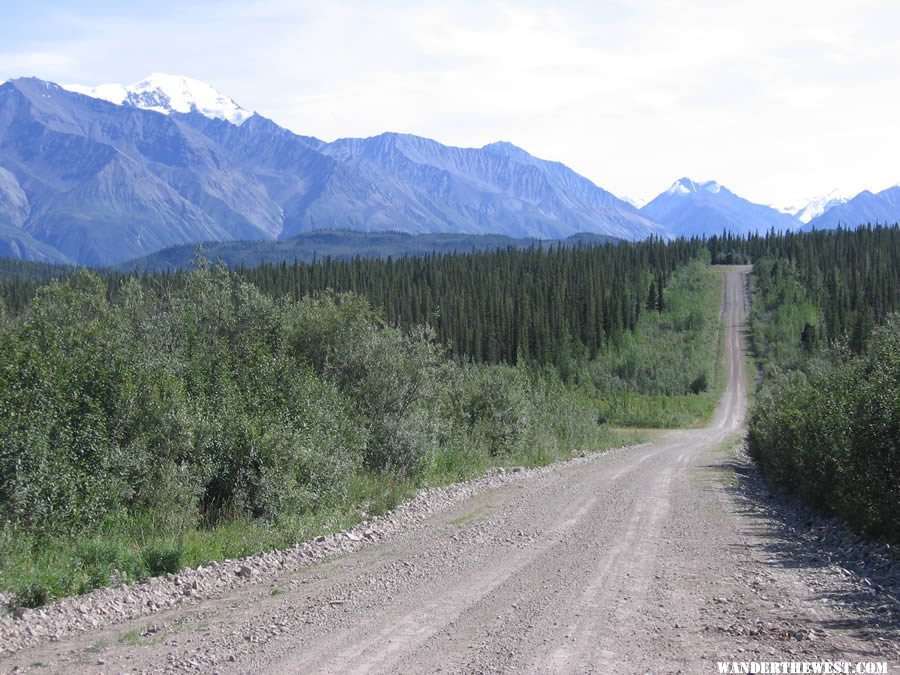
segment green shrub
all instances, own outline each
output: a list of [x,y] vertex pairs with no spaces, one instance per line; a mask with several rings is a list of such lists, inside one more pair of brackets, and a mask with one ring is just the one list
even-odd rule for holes
[[832,353],[830,364],[813,366],[810,373],[795,371],[771,378],[758,393],[751,411],[748,435],[749,449],[774,484],[800,497],[820,509],[838,515],[858,531],[900,541],[900,318],[894,316],[885,326],[875,329],[868,354],[854,357],[839,351]]
[[222,268],[203,267],[183,279],[181,286],[151,291],[130,279],[108,297],[105,284],[85,272],[42,288],[29,314],[0,325],[0,520],[0,582],[22,591],[21,602],[40,602],[110,584],[161,574],[216,557],[245,555],[356,521],[361,508],[377,513],[394,506],[425,480],[441,481],[471,476],[494,463],[544,464],[596,440],[596,415],[590,402],[565,385],[556,372],[517,367],[465,365],[449,359],[429,328],[400,329],[390,326],[358,296],[329,294],[298,300],[272,300]]
[[182,568],[183,562],[183,548],[179,543],[173,542],[156,542],[146,547],[142,552],[143,560],[151,576],[157,576],[169,573],[176,573]]
[[50,599],[50,593],[47,587],[39,582],[32,582],[23,587],[15,593],[10,603],[12,607],[35,608],[46,604]]
[[689,388],[691,393],[695,395],[699,395],[708,389],[709,385],[707,374],[704,372],[697,376],[691,383]]
[[466,427],[467,433],[472,435],[478,445],[483,446],[491,458],[510,456],[530,434],[533,426],[534,419],[530,384],[523,370],[499,366],[481,366],[468,368],[460,390],[456,393],[458,410]]
[[143,560],[134,546],[119,539],[97,537],[76,543],[74,554],[74,573],[69,582],[73,587],[74,592],[81,593],[116,582],[125,582],[143,578],[146,574]]
[[356,296],[326,294],[301,300],[287,325],[285,340],[294,355],[308,361],[322,377],[331,382],[353,403],[355,413],[370,434],[365,453],[365,466],[375,471],[383,470],[417,472],[427,460],[430,449],[427,415],[421,414],[437,388],[437,379],[444,367],[445,359],[430,330],[423,328],[407,333],[385,325],[364,300]]

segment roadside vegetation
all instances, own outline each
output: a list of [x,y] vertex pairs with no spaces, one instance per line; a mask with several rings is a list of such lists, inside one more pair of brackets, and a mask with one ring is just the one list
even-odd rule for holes
[[763,381],[751,408],[748,441],[750,450],[773,484],[824,512],[838,516],[857,532],[900,542],[900,317],[897,313],[900,308],[900,231],[897,227],[831,232],[793,238],[780,249],[771,245],[770,255],[757,261],[753,275],[752,337]]
[[[392,508],[419,487],[467,479],[495,466],[541,465],[579,453],[635,441],[613,427],[667,427],[700,424],[711,415],[721,389],[720,283],[708,263],[760,258],[755,277],[754,342],[767,377],[751,420],[751,448],[776,482],[840,513],[864,530],[896,537],[897,471],[897,326],[886,318],[897,307],[897,229],[851,232],[517,250],[415,258],[286,264],[231,271],[202,262],[196,271],[145,275],[15,267],[0,282],[0,566],[0,590],[15,590],[17,603],[32,606],[97,587],[290,545]],[[826,499],[828,480],[845,485],[840,499]],[[816,445],[789,443],[796,436]],[[837,418],[830,401],[841,401]]]
[[634,331],[623,336],[620,342],[600,354],[586,366],[591,385],[590,389],[598,399],[601,420],[614,426],[668,428],[694,426],[706,423],[713,413],[725,382],[722,364],[724,331],[719,317],[721,306],[722,284],[703,259],[680,268],[673,276],[669,286],[656,300],[647,299],[647,311],[641,315]]
[[178,288],[153,293],[137,279],[128,279],[111,300],[105,280],[84,271],[40,288],[23,317],[3,320],[0,333],[0,514],[0,587],[17,590],[16,603],[30,606],[111,583],[130,581],[218,558],[238,556],[289,545],[324,531],[336,530],[392,507],[419,486],[465,479],[495,465],[541,465],[580,451],[619,445],[628,438],[598,424],[594,404],[551,369],[470,362],[452,358],[428,327],[394,328],[359,295],[324,292],[297,299],[269,297],[224,267],[204,268],[187,276]]

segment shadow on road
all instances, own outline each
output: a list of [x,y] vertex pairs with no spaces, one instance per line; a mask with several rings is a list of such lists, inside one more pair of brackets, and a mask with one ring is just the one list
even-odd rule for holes
[[760,546],[765,564],[820,573],[806,578],[815,592],[814,598],[841,609],[842,619],[821,621],[820,626],[825,629],[852,630],[867,641],[887,641],[896,645],[900,626],[900,561],[897,557],[897,550],[882,542],[867,541],[849,531],[837,520],[817,514],[804,505],[770,488],[758,466],[742,452],[738,457],[706,466],[709,470],[735,476],[736,480],[723,481],[726,490],[733,498],[737,511],[754,519],[753,539],[764,542]]

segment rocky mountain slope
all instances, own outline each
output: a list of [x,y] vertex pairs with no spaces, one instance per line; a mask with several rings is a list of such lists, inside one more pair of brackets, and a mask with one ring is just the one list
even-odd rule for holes
[[697,183],[688,178],[681,178],[667,190],[659,195],[640,210],[643,215],[666,226],[677,236],[719,235],[725,230],[737,235],[765,231],[773,227],[778,230],[789,230],[799,228],[802,223],[793,216],[764,205],[753,203],[737,195],[715,181]]
[[900,222],[900,186],[895,186],[876,193],[866,190],[844,203],[837,204],[820,215],[810,220],[803,230],[822,229],[833,229],[839,226],[852,228],[867,224],[891,224]]
[[97,265],[117,263],[170,246],[203,241],[278,239],[317,229],[426,233],[449,232],[557,239],[584,232],[638,240],[665,231],[630,205],[560,164],[541,160],[514,146],[500,143],[477,149],[452,148],[424,138],[389,133],[367,139],[345,139],[329,143],[293,133],[256,114],[252,114],[202,84],[182,78],[154,76],[131,87],[75,88],[89,95],[30,77],[0,84],[0,252],[19,257]]

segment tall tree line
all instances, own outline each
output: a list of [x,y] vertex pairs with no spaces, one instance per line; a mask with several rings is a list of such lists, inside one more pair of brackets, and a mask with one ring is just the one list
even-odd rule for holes
[[[550,249],[508,249],[464,255],[450,254],[393,260],[356,259],[349,261],[326,260],[316,264],[268,265],[237,272],[270,295],[287,295],[296,298],[330,289],[341,292],[350,291],[366,297],[374,306],[382,308],[389,324],[403,326],[430,324],[440,340],[460,356],[483,362],[517,363],[522,358],[534,363],[559,365],[578,353],[590,356],[635,327],[640,312],[659,308],[660,290],[673,271],[703,251],[702,241],[667,243],[657,240],[643,243],[585,247],[554,247]],[[654,289],[653,303],[647,300],[651,284]]]
[[65,277],[75,272],[75,267],[14,259],[0,258],[0,309],[0,316],[4,309],[14,314],[20,314],[26,309],[38,288],[52,280]]
[[[422,257],[341,260],[326,258],[313,263],[296,262],[237,269],[239,274],[269,295],[297,298],[327,290],[356,292],[382,311],[389,325],[430,324],[439,339],[459,356],[481,362],[561,364],[578,355],[593,356],[635,326],[641,312],[664,309],[664,287],[674,270],[707,249],[713,262],[726,263],[773,259],[776,263],[765,266],[758,283],[780,285],[786,277],[795,278],[820,318],[802,327],[807,343],[824,344],[848,335],[859,349],[872,329],[900,307],[900,228],[880,226],[806,233],[770,233],[745,237],[728,235],[667,242],[661,240],[600,246],[508,249],[466,254],[438,254]],[[12,314],[24,312],[36,290],[48,278],[68,274],[67,268],[11,263],[0,277],[0,293]],[[185,271],[142,275],[143,284],[164,294],[184,286]],[[110,271],[102,272],[112,298],[128,275]]]
[[[841,229],[803,233],[770,233],[745,238],[727,235],[711,238],[707,243],[714,262],[755,262],[771,258],[771,263],[757,269],[758,283],[764,286],[762,295],[777,303],[792,303],[786,279],[795,279],[803,289],[804,295],[817,311],[820,320],[803,325],[805,346],[831,342],[847,337],[854,351],[861,351],[874,326],[884,323],[889,315],[900,310],[900,228],[896,226],[867,226],[852,230]],[[786,295],[781,299],[768,288],[777,288]]]
[[[835,515],[859,532],[900,542],[900,358],[900,302],[898,298],[898,272],[900,229],[877,227],[856,230],[761,238],[745,243],[756,257],[753,275],[754,300],[751,312],[753,344],[764,377],[751,407],[748,428],[748,448],[773,484],[826,513]],[[740,242],[727,242],[727,250],[739,253]]]

